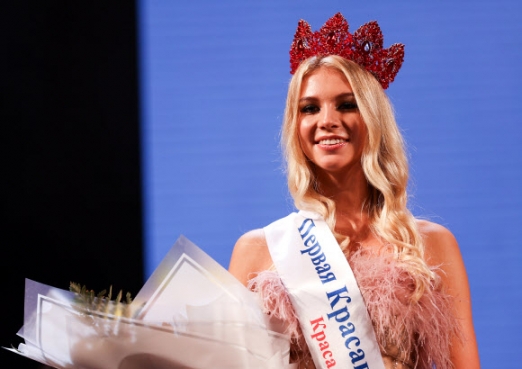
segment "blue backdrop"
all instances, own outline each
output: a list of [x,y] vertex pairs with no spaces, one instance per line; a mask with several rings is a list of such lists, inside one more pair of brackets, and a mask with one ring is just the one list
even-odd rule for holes
[[385,47],[397,42],[406,44],[405,63],[388,92],[396,110],[398,121],[406,138],[411,158],[411,207],[416,215],[427,217],[451,229],[459,241],[470,279],[475,323],[483,368],[519,368],[522,364],[521,318],[522,236],[519,228],[522,220],[522,132],[521,75],[519,69],[522,57],[522,3],[512,0],[425,2],[355,1],[198,1],[186,2],[142,0],[139,5],[141,64],[141,92],[146,274],[150,274],[180,234],[185,235],[226,267],[236,238],[248,230],[261,227],[293,210],[282,171],[278,140],[289,73],[288,50],[299,18],[307,19],[315,30],[339,10],[347,17],[353,31],[367,21],[377,19],[383,30]]

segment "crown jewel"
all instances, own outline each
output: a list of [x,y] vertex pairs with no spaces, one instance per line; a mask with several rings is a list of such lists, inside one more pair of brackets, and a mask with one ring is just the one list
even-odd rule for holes
[[348,23],[340,12],[331,17],[317,32],[312,32],[310,25],[305,20],[300,20],[290,50],[290,58],[291,74],[294,74],[301,62],[312,56],[320,56],[337,55],[353,61],[374,75],[385,90],[393,80],[404,61],[404,44],[393,44],[388,49],[383,49],[383,37],[380,27],[376,21],[369,22],[360,27],[352,36],[348,30]]

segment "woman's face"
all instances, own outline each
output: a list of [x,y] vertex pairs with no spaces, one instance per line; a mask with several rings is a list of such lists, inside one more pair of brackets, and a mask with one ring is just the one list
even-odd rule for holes
[[314,163],[318,169],[330,174],[339,174],[354,168],[361,169],[361,158],[367,135],[367,129],[360,115],[352,88],[342,73],[336,69],[325,67],[321,67],[304,78],[299,99],[298,135],[301,147],[306,157]]

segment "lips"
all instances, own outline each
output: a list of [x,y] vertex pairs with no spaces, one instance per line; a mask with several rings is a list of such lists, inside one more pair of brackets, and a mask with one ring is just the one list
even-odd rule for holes
[[331,152],[335,152],[345,146],[346,146],[349,141],[349,139],[340,137],[320,137],[316,142],[316,147],[320,149],[321,150]]
[[349,142],[349,138],[342,137],[342,136],[333,135],[329,135],[327,136],[322,136],[317,138],[315,143],[322,146],[326,146],[333,145],[331,146],[343,144]]
[[347,142],[349,140],[338,138],[331,138],[329,139],[323,139],[318,142],[318,144],[323,145],[335,145]]

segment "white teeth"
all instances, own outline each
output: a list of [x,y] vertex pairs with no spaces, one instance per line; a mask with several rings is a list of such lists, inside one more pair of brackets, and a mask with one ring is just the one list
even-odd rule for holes
[[325,139],[320,141],[319,140],[319,144],[326,145],[332,145],[342,143],[346,141],[342,139]]

